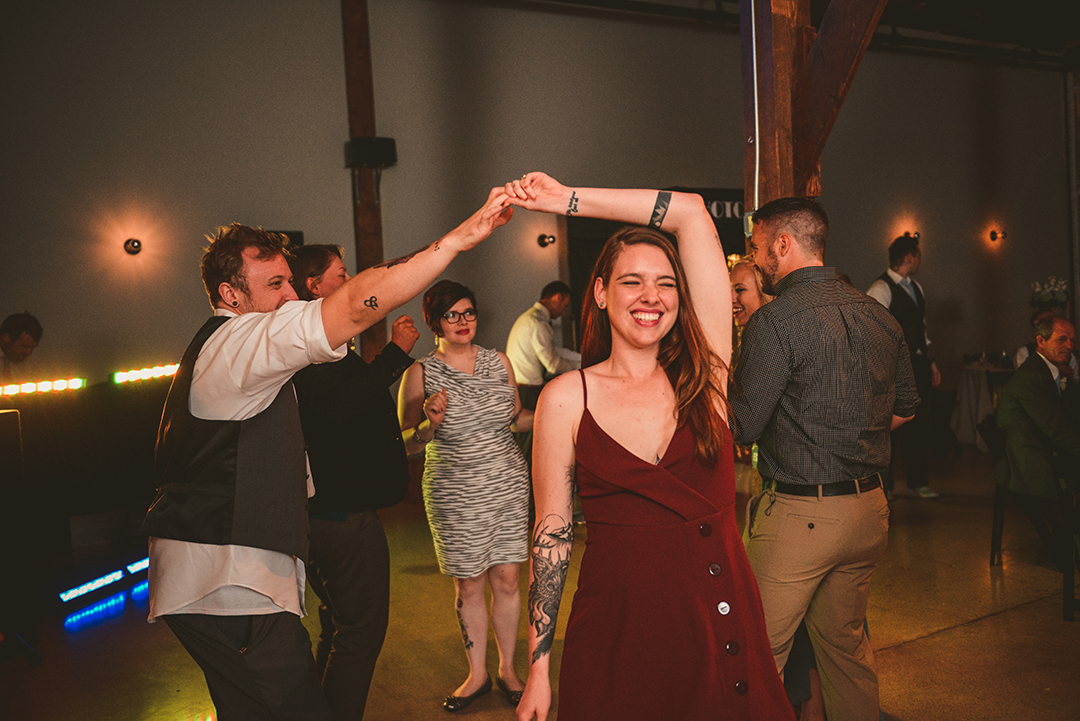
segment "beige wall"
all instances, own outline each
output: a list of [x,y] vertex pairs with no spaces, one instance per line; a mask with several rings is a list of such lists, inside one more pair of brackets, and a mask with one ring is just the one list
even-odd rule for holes
[[[208,310],[196,269],[204,232],[231,221],[304,231],[308,242],[352,244],[349,180],[340,149],[347,135],[339,5],[333,0],[196,0],[174,4],[111,1],[24,3],[0,28],[4,203],[0,204],[0,315],[28,308],[43,320],[47,335],[34,361],[42,372],[101,380],[112,370],[175,361]],[[537,3],[370,0],[378,134],[396,138],[400,162],[381,176],[387,257],[405,253],[445,232],[479,206],[491,185],[540,168],[571,184],[738,187],[743,180],[738,37],[712,27]],[[834,229],[827,257],[864,289],[884,267],[887,240],[908,227],[924,235],[923,283],[930,302],[930,330],[950,382],[955,383],[960,353],[1013,347],[1024,339],[1029,283],[1065,273],[1068,249],[1061,78],[1056,74],[869,52],[823,157],[823,191]],[[500,348],[514,319],[558,273],[557,249],[536,246],[539,232],[558,232],[554,218],[523,213],[482,247],[454,263],[447,275],[475,287],[483,313],[479,341]],[[993,249],[979,237],[998,222],[1009,237]],[[141,256],[125,256],[120,245],[132,234],[145,241]],[[419,303],[405,307],[419,320]],[[431,349],[426,333],[417,351]]]

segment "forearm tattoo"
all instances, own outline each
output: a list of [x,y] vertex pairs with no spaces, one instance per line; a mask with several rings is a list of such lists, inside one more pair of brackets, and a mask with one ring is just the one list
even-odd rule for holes
[[374,310],[378,310],[378,301],[376,296],[371,296],[370,298],[364,301],[364,305],[369,308]]
[[[421,249],[404,256],[376,265],[375,268],[391,268],[395,266],[404,264],[426,249]],[[437,241],[436,243],[436,251],[437,249]]]
[[458,598],[456,602],[456,610],[464,645],[465,650],[469,650],[474,646],[474,642],[470,638],[461,613],[461,609],[463,605],[462,599]]
[[578,197],[575,191],[572,191],[572,194],[568,206],[566,213],[566,216],[570,217],[579,211],[578,206]]
[[530,662],[535,663],[540,657],[549,653],[554,639],[558,613],[567,574],[573,542],[573,527],[571,522],[552,513],[538,523],[532,545],[532,561],[533,577],[529,590],[529,622],[534,627],[538,642]]
[[651,218],[649,222],[649,227],[656,229],[660,229],[669,207],[671,198],[671,193],[666,191],[659,191],[657,197],[656,202],[652,211]]

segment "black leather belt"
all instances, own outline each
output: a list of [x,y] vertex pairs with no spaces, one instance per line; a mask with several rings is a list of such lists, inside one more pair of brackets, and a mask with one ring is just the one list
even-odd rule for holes
[[871,491],[883,485],[879,472],[862,479],[820,484],[790,484],[777,481],[770,481],[776,492],[792,495],[805,496],[818,496],[820,491],[820,496],[833,496],[846,495]]

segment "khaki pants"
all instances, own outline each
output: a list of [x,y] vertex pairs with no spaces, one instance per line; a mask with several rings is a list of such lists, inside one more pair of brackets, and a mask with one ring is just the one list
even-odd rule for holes
[[768,633],[778,671],[782,671],[787,661],[795,631],[805,617],[821,676],[827,716],[832,721],[875,721],[879,714],[878,686],[871,647],[864,627],[871,575],[886,547],[889,511],[883,491],[879,488],[864,493],[820,498],[769,492],[755,499],[749,515],[747,553],[760,590]]

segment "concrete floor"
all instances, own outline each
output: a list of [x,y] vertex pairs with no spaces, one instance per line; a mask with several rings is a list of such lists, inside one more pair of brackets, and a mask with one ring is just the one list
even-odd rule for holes
[[[887,720],[1080,720],[1080,624],[1061,620],[1060,574],[1055,572],[1024,517],[1010,511],[1006,518],[1003,566],[988,567],[992,493],[989,458],[966,446],[934,462],[931,482],[943,495],[934,502],[899,496],[893,500],[890,545],[874,579],[868,621],[881,680],[881,704]],[[215,718],[201,673],[163,624],[147,625],[145,605],[129,602],[121,615],[75,633],[63,631],[63,615],[49,614],[42,627],[39,648],[45,662],[33,668],[19,657],[0,662],[0,719],[97,719],[191,721]],[[439,574],[418,493],[384,514],[394,569],[391,624],[373,684],[367,714],[369,721],[448,718],[439,702],[462,681],[467,670],[452,606],[452,582]],[[511,720],[513,711],[499,691],[480,698],[458,717]],[[519,673],[526,673],[525,622],[523,617],[517,655]],[[561,637],[569,607],[568,595],[554,651],[553,673],[557,674]],[[752,470],[740,466],[740,491],[753,486]],[[573,591],[581,549],[576,549],[567,594]],[[489,668],[495,668],[494,641],[489,644]],[[305,620],[311,629],[317,621],[314,613]]]

